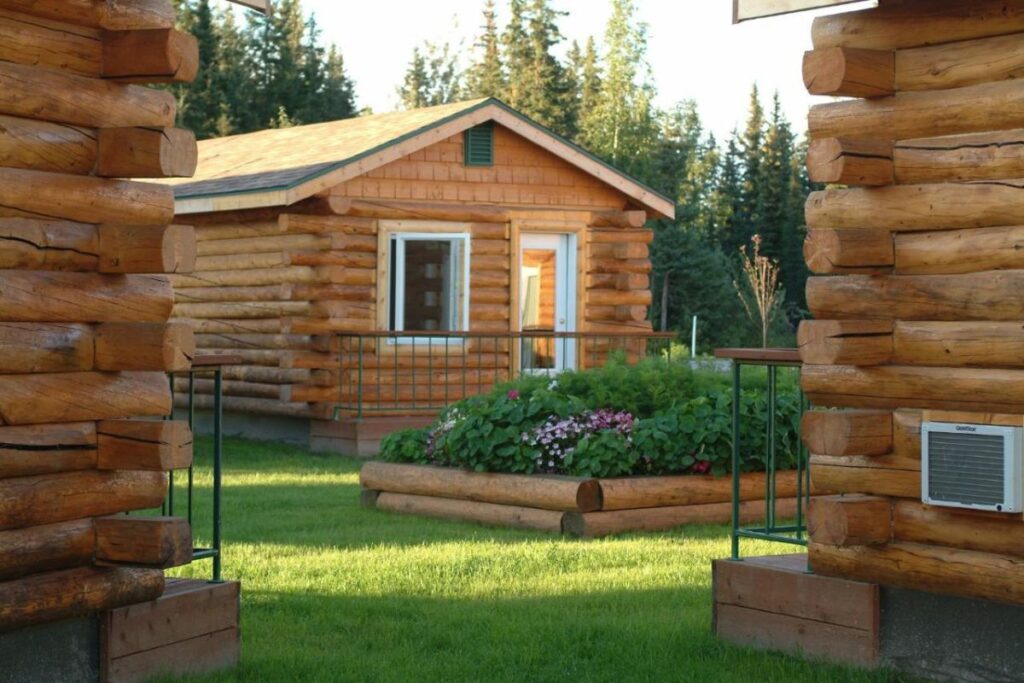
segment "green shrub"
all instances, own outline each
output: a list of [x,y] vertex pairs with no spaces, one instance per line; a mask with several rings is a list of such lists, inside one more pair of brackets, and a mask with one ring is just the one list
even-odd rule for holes
[[[635,474],[708,473],[723,475],[731,471],[732,445],[732,388],[729,374],[692,370],[685,364],[650,358],[632,367],[617,361],[599,369],[561,373],[557,378],[526,376],[496,388],[488,394],[461,401],[445,411],[429,431],[409,430],[391,435],[382,442],[382,457],[388,461],[426,463],[493,472],[522,473],[546,472],[579,476],[608,477]],[[766,469],[767,421],[766,375],[746,370],[741,399],[741,470],[758,471]],[[794,467],[797,450],[800,405],[792,378],[781,380],[776,403],[776,467]]]

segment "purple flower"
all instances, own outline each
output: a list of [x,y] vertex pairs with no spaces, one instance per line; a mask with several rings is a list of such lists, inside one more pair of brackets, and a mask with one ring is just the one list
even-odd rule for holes
[[520,395],[518,391],[514,389],[507,391],[507,398],[513,400],[514,400],[518,399]]

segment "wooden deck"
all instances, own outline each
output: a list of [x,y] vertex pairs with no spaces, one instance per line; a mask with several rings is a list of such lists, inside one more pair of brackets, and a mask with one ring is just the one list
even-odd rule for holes
[[108,683],[140,683],[159,675],[180,675],[204,673],[230,668],[238,664],[240,657],[239,599],[241,585],[237,582],[211,583],[203,580],[187,579],[168,579],[164,594],[155,600],[109,611],[102,615],[100,657],[102,680]]
[[713,562],[713,630],[717,636],[733,643],[750,647],[799,653],[811,658],[869,667],[876,666],[879,658],[879,587],[875,584],[819,576],[808,573],[806,554],[749,558],[740,561],[718,560]]

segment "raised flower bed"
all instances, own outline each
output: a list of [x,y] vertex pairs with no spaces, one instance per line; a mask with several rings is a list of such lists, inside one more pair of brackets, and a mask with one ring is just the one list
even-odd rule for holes
[[[472,472],[439,466],[402,464],[374,461],[364,464],[360,475],[364,504],[390,511],[573,535],[579,537],[596,537],[635,530],[656,531],[688,524],[725,523],[731,517],[731,478],[706,475],[646,476],[601,479],[540,474],[526,475]],[[741,518],[751,522],[764,514],[765,474],[751,473],[741,476]],[[791,516],[796,510],[796,473],[784,471],[776,476],[777,495],[776,514],[780,517]]]
[[[443,413],[430,429],[398,432],[382,441],[382,461],[365,464],[362,474],[365,502],[381,509],[588,536],[600,536],[630,530],[659,530],[690,523],[720,523],[731,517],[732,396],[727,377],[652,358],[634,366],[613,364],[602,369],[563,373],[556,379],[528,376],[489,394],[459,402]],[[760,387],[752,386],[741,394],[742,492],[741,516],[748,522],[765,513],[766,402]],[[779,469],[791,466],[798,447],[799,402],[795,390],[781,392],[777,405],[776,444]],[[777,517],[787,517],[796,510],[796,474],[785,471],[777,476]]]

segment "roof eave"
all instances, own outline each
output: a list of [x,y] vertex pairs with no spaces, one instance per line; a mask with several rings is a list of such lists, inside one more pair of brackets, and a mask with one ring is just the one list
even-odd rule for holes
[[790,13],[856,3],[864,3],[870,6],[877,6],[877,0],[733,0],[733,23]]

